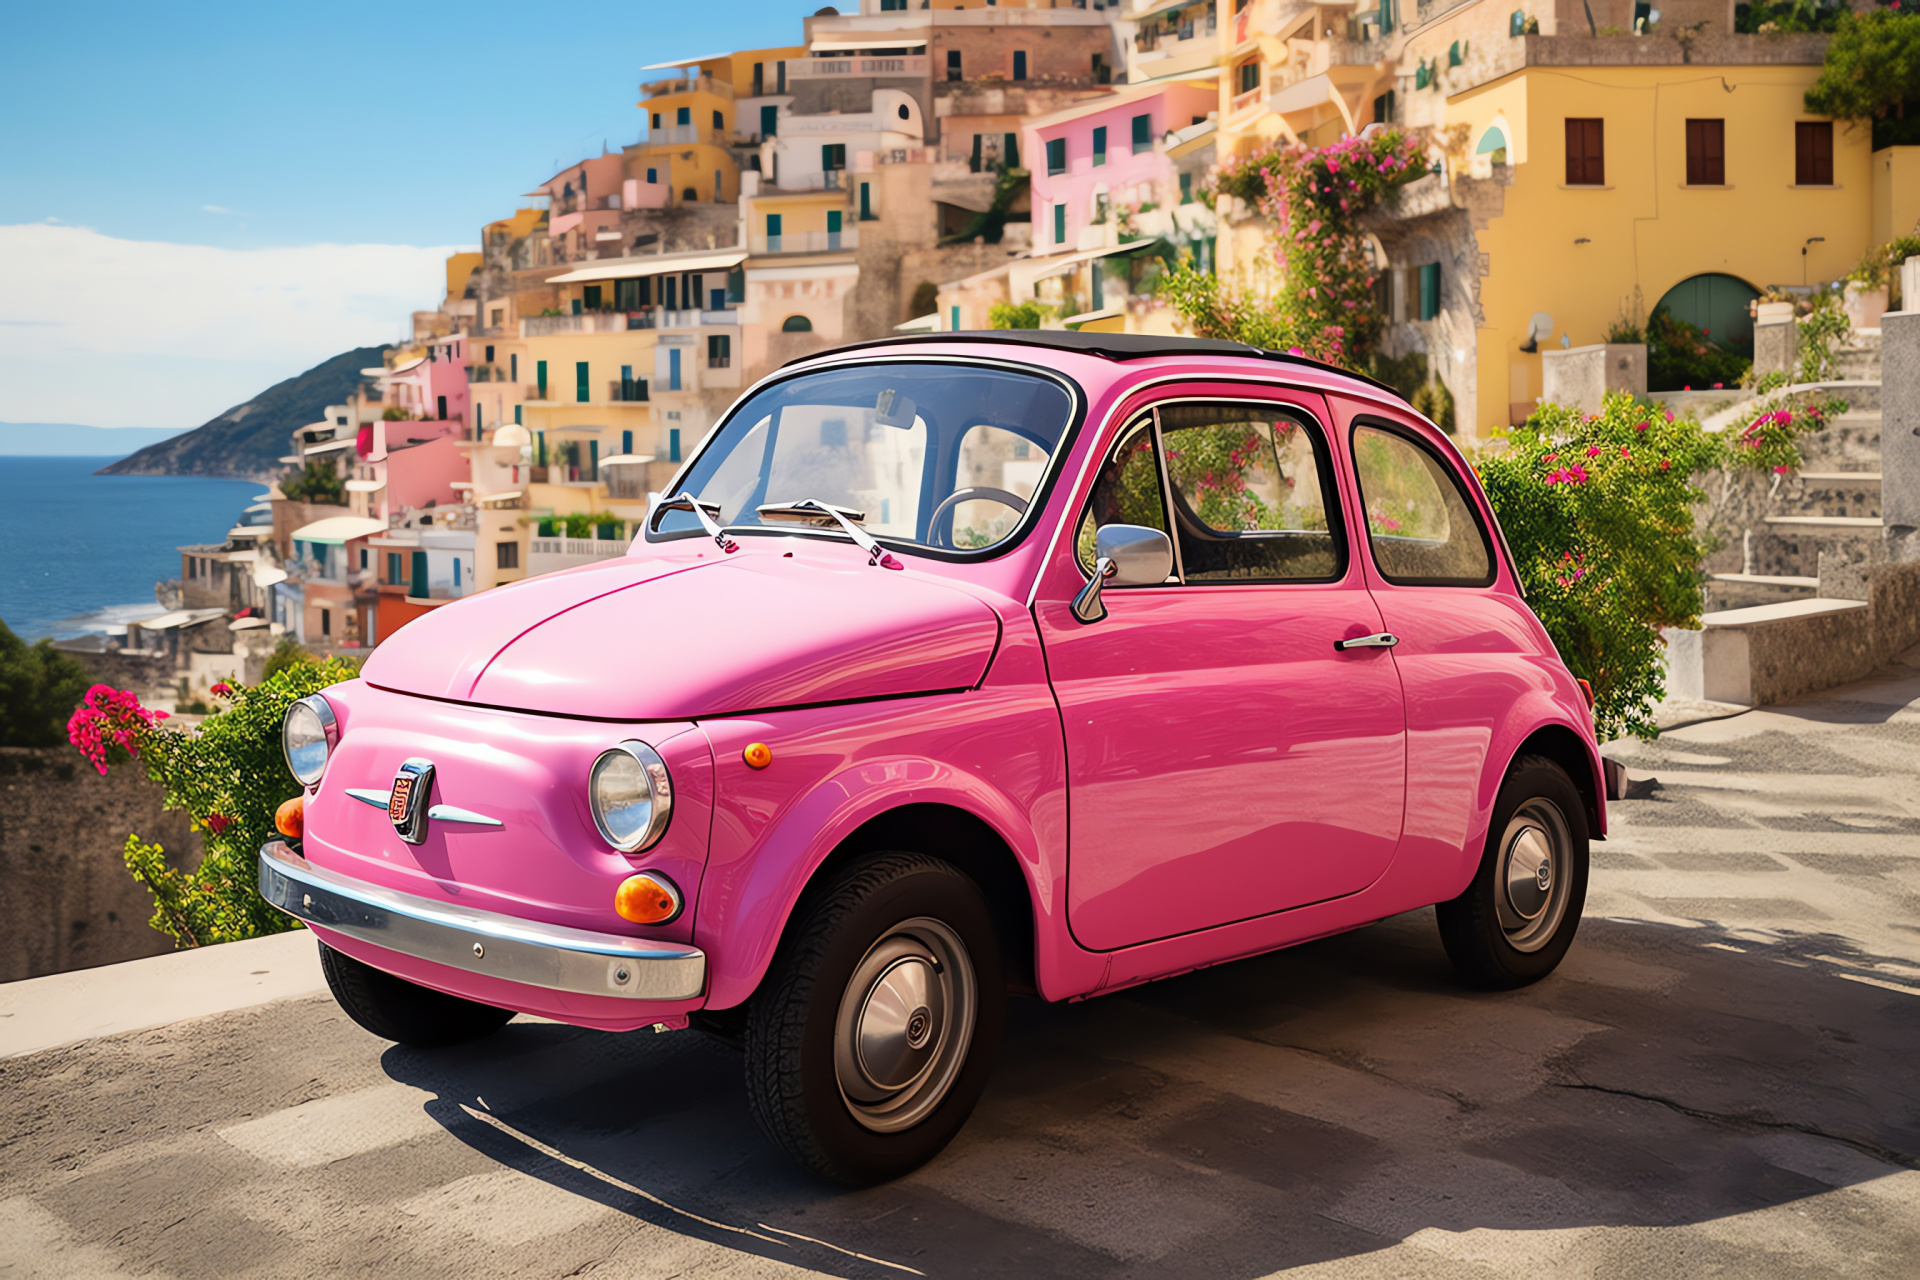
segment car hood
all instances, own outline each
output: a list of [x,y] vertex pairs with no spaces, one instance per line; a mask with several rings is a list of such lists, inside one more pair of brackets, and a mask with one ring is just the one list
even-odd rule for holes
[[362,673],[369,683],[400,692],[522,710],[600,719],[685,720],[802,705],[968,688],[981,681],[998,640],[999,620],[986,601],[920,574],[870,567],[848,547],[845,566],[756,551],[691,566],[629,557],[526,581],[438,608],[408,625],[374,651]]

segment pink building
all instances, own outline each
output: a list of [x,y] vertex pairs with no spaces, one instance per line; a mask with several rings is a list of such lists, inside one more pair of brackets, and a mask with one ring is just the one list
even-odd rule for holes
[[1208,82],[1177,82],[1159,85],[1143,85],[1034,119],[1025,129],[1025,153],[1031,176],[1034,256],[1103,248],[1120,242],[1118,214],[1150,203],[1166,207],[1180,200],[1174,165],[1166,153],[1165,134],[1204,122],[1218,107],[1218,86]]
[[461,447],[464,437],[460,422],[448,421],[378,421],[365,428],[357,445],[352,475],[346,485],[354,514],[372,517],[388,524],[429,507],[445,507],[465,501],[456,484],[466,485],[470,468]]
[[426,354],[403,363],[390,370],[375,370],[382,385],[383,402],[388,409],[398,408],[414,420],[449,421],[464,427],[469,415],[468,341],[464,333],[429,340]]

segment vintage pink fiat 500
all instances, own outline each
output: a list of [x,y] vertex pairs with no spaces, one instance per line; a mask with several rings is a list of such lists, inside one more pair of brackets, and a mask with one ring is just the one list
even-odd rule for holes
[[625,557],[522,582],[434,611],[379,648],[358,678],[294,705],[284,727],[289,767],[308,788],[304,838],[262,850],[259,883],[268,900],[314,928],[331,988],[348,1014],[379,1037],[442,1046],[491,1033],[520,1011],[605,1030],[696,1026],[743,1045],[750,1105],[772,1139],[816,1171],[852,1182],[898,1175],[935,1155],[966,1120],[989,1076],[1009,991],[1073,999],[1335,933],[1436,902],[1444,948],[1471,983],[1507,987],[1543,978],[1567,951],[1583,907],[1590,840],[1604,834],[1603,780],[1584,695],[1527,605],[1474,475],[1444,436],[1384,388],[1314,363],[1222,342],[1066,333],[940,335],[842,349],[783,368],[736,402],[651,511]]

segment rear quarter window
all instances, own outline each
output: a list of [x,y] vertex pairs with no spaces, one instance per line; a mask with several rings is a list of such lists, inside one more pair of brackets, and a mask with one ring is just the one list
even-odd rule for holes
[[1364,420],[1352,430],[1355,467],[1374,564],[1385,580],[1398,585],[1487,586],[1494,580],[1494,560],[1489,536],[1451,464],[1409,432]]

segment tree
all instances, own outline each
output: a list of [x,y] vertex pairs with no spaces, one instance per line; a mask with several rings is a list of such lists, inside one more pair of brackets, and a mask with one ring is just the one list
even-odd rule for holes
[[1882,10],[1844,14],[1827,48],[1822,73],[1803,97],[1807,111],[1840,119],[1873,121],[1874,147],[1915,140],[1905,135],[1914,131],[1906,122],[1906,102],[1920,98],[1920,14]]
[[303,469],[279,483],[282,495],[293,501],[327,505],[345,505],[346,499],[343,479],[331,463],[315,459],[307,461]]
[[1034,300],[1019,304],[996,303],[991,306],[989,312],[989,327],[996,330],[1017,330],[1040,329],[1050,309]]
[[54,649],[49,639],[29,646],[0,621],[0,746],[33,747],[57,745],[66,740],[67,721],[93,681],[81,664]]

